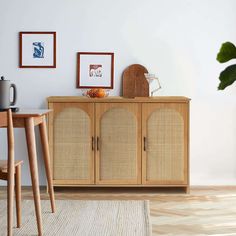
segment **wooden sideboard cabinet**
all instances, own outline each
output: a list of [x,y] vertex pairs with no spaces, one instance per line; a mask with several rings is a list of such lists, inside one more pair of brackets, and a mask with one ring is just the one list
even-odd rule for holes
[[116,97],[98,98],[94,99],[82,97],[48,97],[48,107],[54,111],[49,114],[49,140],[54,186],[134,186],[181,187],[189,191],[189,103],[190,99],[185,97],[159,97],[126,99],[128,98]]

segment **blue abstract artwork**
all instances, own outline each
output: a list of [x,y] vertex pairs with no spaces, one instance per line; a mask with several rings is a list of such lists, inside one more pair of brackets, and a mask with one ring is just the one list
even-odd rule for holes
[[33,58],[44,58],[44,43],[42,42],[33,42]]

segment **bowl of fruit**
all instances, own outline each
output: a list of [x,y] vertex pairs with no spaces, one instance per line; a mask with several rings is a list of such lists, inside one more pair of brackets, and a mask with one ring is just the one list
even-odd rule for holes
[[93,89],[84,90],[82,94],[84,95],[82,96],[86,96],[90,98],[103,98],[108,96],[109,95],[109,91],[108,89],[98,88],[91,88]]

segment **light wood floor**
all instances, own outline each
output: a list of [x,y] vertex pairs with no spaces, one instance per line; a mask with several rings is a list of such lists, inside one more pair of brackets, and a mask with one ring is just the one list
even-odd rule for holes
[[[154,188],[143,189],[135,188],[101,188],[103,189],[95,188],[56,188],[56,199],[65,199],[114,200],[131,200],[140,199],[150,200],[150,207],[152,226],[153,236],[158,235],[177,235],[181,236],[202,235],[223,235],[227,236],[236,235],[236,187],[192,187],[189,195],[175,189],[168,191],[164,189],[158,190]],[[23,188],[23,199],[32,199],[32,191],[28,188]],[[3,186],[0,190],[0,199],[6,199],[6,191]],[[45,189],[41,189],[41,199],[48,199]]]

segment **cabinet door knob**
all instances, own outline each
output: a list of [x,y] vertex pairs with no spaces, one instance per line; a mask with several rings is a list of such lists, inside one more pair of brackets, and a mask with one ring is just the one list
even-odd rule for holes
[[92,135],[92,151],[94,151],[95,141],[94,137]]
[[147,140],[145,136],[143,139],[144,149],[145,152],[147,149]]
[[97,137],[97,151],[99,151],[99,137]]

